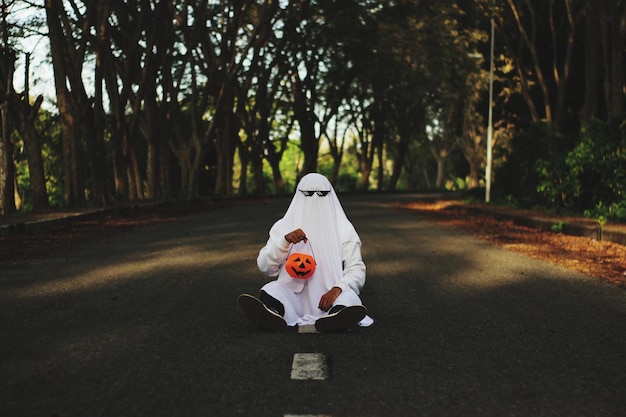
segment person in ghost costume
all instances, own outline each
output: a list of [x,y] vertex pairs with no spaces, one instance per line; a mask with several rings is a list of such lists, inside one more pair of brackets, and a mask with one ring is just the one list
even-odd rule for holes
[[[284,216],[271,227],[266,245],[260,250],[257,260],[259,270],[269,276],[278,278],[262,286],[259,299],[248,294],[241,294],[238,301],[241,308],[250,320],[266,328],[276,331],[286,330],[292,326],[314,325],[320,332],[348,330],[357,325],[367,327],[373,323],[361,301],[359,294],[366,281],[366,268],[361,256],[361,241],[354,227],[348,219],[332,186],[325,176],[314,172],[303,177],[298,184],[292,200]],[[312,255],[315,260],[315,272],[307,279],[293,278],[284,265],[289,254],[301,252]]]

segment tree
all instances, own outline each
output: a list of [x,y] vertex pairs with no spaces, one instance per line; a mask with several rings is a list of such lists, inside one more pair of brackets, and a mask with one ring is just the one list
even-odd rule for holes
[[547,2],[535,0],[506,0],[506,6],[500,11],[499,34],[504,40],[508,56],[512,58],[525,102],[533,122],[546,121],[558,132],[564,127],[566,115],[571,108],[571,102],[567,100],[568,90],[572,69],[576,41],[585,10],[583,3],[573,0],[551,0]]
[[[172,14],[168,7],[168,2],[144,0],[136,0],[128,4],[113,4],[110,9],[104,5],[100,10],[100,16],[108,16],[105,20],[101,18],[102,26],[99,35],[102,39],[111,38],[111,46],[99,42],[98,51],[101,57],[105,83],[109,99],[112,122],[110,127],[113,145],[114,162],[115,192],[120,198],[134,200],[143,198],[147,195],[153,197],[157,195],[157,176],[161,144],[154,134],[155,125],[158,121],[159,106],[155,92],[159,70],[159,60],[168,56],[168,37],[171,30]],[[139,141],[142,137],[146,139],[146,170],[149,174],[148,191],[144,190],[143,178],[138,157]],[[147,119],[151,122],[150,126],[144,124],[141,132],[142,121]]]
[[2,114],[2,152],[0,149],[0,158],[3,166],[0,170],[5,172],[0,183],[4,183],[3,189],[4,201],[0,207],[7,207],[7,212],[13,211],[16,204],[12,195],[15,191],[13,184],[18,182],[15,176],[13,146],[10,136],[14,126],[24,141],[27,156],[32,196],[32,206],[35,211],[45,210],[50,207],[47,194],[39,134],[34,126],[43,97],[39,96],[31,105],[29,94],[29,55],[25,53],[25,91],[21,94],[16,92],[13,86],[13,78],[17,56],[17,52],[10,44],[10,39],[17,35],[21,35],[24,30],[8,20],[9,9],[17,3],[3,1],[2,10],[3,45],[2,59],[0,59],[0,89],[3,99],[1,106]]
[[[58,109],[60,114],[63,134],[63,149],[65,173],[64,178],[64,196],[65,204],[70,207],[84,205],[86,201],[85,192],[83,155],[81,146],[84,138],[94,138],[93,112],[92,103],[86,92],[84,81],[82,77],[82,70],[87,49],[88,36],[82,36],[85,32],[75,32],[76,25],[72,25],[70,17],[61,0],[46,0],[45,5],[48,27]],[[74,17],[83,21],[85,9],[81,9],[72,2]]]
[[13,94],[13,103],[11,107],[16,110],[12,115],[14,116],[16,128],[23,140],[25,145],[28,163],[31,189],[32,191],[32,205],[34,211],[41,211],[50,208],[46,186],[43,160],[39,133],[35,126],[39,111],[43,100],[43,96],[39,95],[32,105],[29,102],[27,93],[20,96]]
[[11,137],[12,124],[11,126],[10,106],[8,98],[11,93],[10,91],[12,84],[15,59],[15,52],[5,47],[1,52],[0,59],[0,75],[2,77],[4,88],[1,92],[2,96],[0,103],[0,124],[1,128],[0,149],[0,214],[9,214],[15,212],[15,172],[13,143]]
[[304,155],[304,160],[301,175],[316,172],[319,146],[319,137],[318,130],[316,125],[318,121],[315,111],[320,99],[321,76],[320,72],[324,70],[321,64],[325,60],[324,56],[330,46],[321,42],[322,38],[324,16],[319,8],[320,4],[305,2],[290,2],[285,23],[284,35],[288,41],[287,49],[290,55],[290,65],[289,84],[294,116],[298,123],[300,136],[300,146]]
[[372,46],[376,41],[377,32],[376,23],[367,2],[357,1],[341,1],[339,2],[328,2],[324,12],[326,20],[321,36],[329,47],[324,64],[327,70],[323,75],[320,103],[324,110],[319,112],[321,135],[326,137],[333,162],[332,171],[330,175],[331,183],[338,179],[349,131],[345,126],[353,118],[350,114],[350,102],[354,85],[358,83],[359,74],[368,70],[372,63]]
[[626,38],[626,2],[622,1],[600,0],[587,0],[585,4],[586,20],[585,24],[584,53],[584,69],[585,79],[584,102],[580,111],[581,124],[587,127],[594,117],[607,120],[622,120],[624,116],[624,62],[623,57]]

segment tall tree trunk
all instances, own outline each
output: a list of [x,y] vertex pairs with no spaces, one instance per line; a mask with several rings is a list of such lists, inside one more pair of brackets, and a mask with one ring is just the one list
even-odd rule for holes
[[105,143],[104,139],[105,131],[105,113],[103,105],[103,77],[100,68],[97,67],[95,77],[95,89],[93,117],[92,123],[93,129],[93,140],[88,143],[93,145],[90,151],[93,184],[92,189],[94,202],[105,204],[108,200],[106,184]]
[[374,137],[371,141],[367,140],[370,133],[364,130],[359,134],[359,140],[361,149],[358,153],[359,167],[359,178],[358,189],[361,191],[368,191],[370,184],[370,176],[372,172],[374,158],[376,154],[376,143],[382,143],[382,138],[378,139],[377,137],[383,134],[376,130],[370,134]]
[[445,165],[448,155],[449,151],[446,149],[439,149],[434,146],[431,146],[431,151],[436,160],[437,166],[437,174],[435,184],[435,188],[439,189],[443,188],[445,179]]
[[81,173],[78,140],[79,135],[77,126],[76,113],[72,106],[71,97],[67,87],[67,81],[69,76],[67,66],[67,48],[59,17],[63,6],[60,0],[46,0],[46,12],[49,30],[50,48],[52,59],[58,109],[60,114],[63,145],[64,175],[64,201],[67,207],[71,207],[84,205],[85,199],[83,181]]
[[219,104],[216,112],[215,117],[221,119],[215,132],[217,133],[215,145],[217,160],[217,174],[215,188],[215,195],[228,195],[232,194],[233,157],[236,150],[236,142],[234,138],[237,134],[237,128],[236,117],[233,112],[235,101],[234,89],[230,82],[226,82],[223,86],[218,100]]
[[[527,49],[532,61],[531,65],[533,68],[541,93],[544,112],[544,119],[551,124],[553,120],[553,115],[548,85],[543,72],[539,55],[537,51],[535,42],[530,36],[525,27],[523,19],[517,6],[513,0],[507,0],[511,11],[513,15],[524,45]],[[524,2],[530,9],[531,15],[534,15],[534,11],[530,2]]]
[[405,161],[410,140],[408,132],[405,132],[400,139],[396,153],[393,163],[393,167],[391,175],[389,179],[387,190],[391,191],[395,191],[398,182],[404,166]]
[[608,58],[608,62],[605,68],[606,82],[607,87],[606,92],[608,105],[607,107],[609,120],[614,120],[621,121],[624,116],[624,83],[625,79],[624,70],[624,55],[626,36],[626,5],[624,1],[619,2],[616,0],[604,0],[606,11],[605,42],[606,48],[604,52]]
[[[254,183],[254,191],[258,194],[265,195],[267,191],[266,189],[263,171],[263,151],[261,148],[262,144],[270,144],[269,130],[269,113],[264,117],[266,107],[265,102],[266,101],[263,97],[263,104],[259,106],[262,115],[258,121],[259,127],[258,126],[256,137],[254,137],[254,132],[249,131],[247,140],[248,148],[245,152],[246,153],[252,168]],[[250,117],[254,118],[254,114]]]
[[343,158],[344,153],[345,133],[343,138],[340,140],[338,139],[339,133],[338,123],[334,123],[334,129],[333,133],[334,141],[329,136],[328,140],[330,152],[333,160],[332,170],[329,179],[331,183],[335,184],[338,179]]
[[13,144],[10,135],[11,128],[10,126],[9,105],[7,100],[0,103],[0,121],[1,125],[0,152],[0,214],[4,215],[16,212],[15,199],[15,172]]
[[599,28],[601,23],[599,19],[599,15],[600,3],[596,0],[587,0],[586,5],[585,48],[585,85],[584,102],[579,114],[580,122],[583,127],[589,124],[592,118],[597,115],[598,100],[600,96],[600,67],[601,63],[600,54],[601,50],[600,33]]
[[103,61],[104,57],[107,32],[108,25],[107,20],[109,12],[109,2],[97,2],[95,10],[95,25],[96,35],[94,48],[95,50],[94,89],[93,128],[93,140],[89,142],[93,146],[90,151],[93,182],[92,189],[94,201],[101,204],[105,204],[109,198],[106,183],[105,140],[104,141],[105,129],[105,112],[103,104],[104,76],[105,67]]
[[304,155],[304,163],[300,174],[303,175],[317,171],[317,163],[319,148],[319,140],[315,132],[315,116],[312,109],[309,105],[304,86],[297,73],[293,78],[292,84],[293,104],[294,117],[298,121],[301,135],[300,140],[301,149]]
[[165,145],[166,142],[164,141],[159,157],[160,190],[162,190],[162,198],[171,198],[174,194],[174,190],[172,189],[171,168],[171,155],[168,149]]
[[24,142],[27,156],[29,170],[33,209],[35,211],[41,211],[49,208],[48,195],[46,189],[46,183],[39,134],[35,128],[35,124],[43,98],[40,94],[32,107],[27,101],[28,97],[24,97],[19,101],[16,102],[14,107],[21,107],[19,111],[14,115],[17,120],[17,129]]
[[[161,119],[159,116],[159,108],[157,100],[157,95],[154,84],[152,87],[147,87],[146,90],[144,104],[144,122],[141,130],[142,130],[147,143],[146,166],[146,198],[153,199],[161,195],[161,191],[159,188],[159,163],[161,150],[161,139],[165,130],[161,123]],[[152,84],[152,77],[149,82]]]
[[486,130],[484,125],[484,121],[477,111],[474,103],[468,103],[464,109],[463,126],[462,133],[457,138],[457,145],[461,150],[469,166],[469,180],[468,189],[478,188],[481,175],[481,168],[485,160],[485,144]]
[[[28,66],[29,54],[26,55],[25,94],[16,94],[12,87],[15,56],[15,52],[11,51],[3,55],[0,73],[2,78],[0,82],[6,102],[3,108],[3,116],[9,117],[6,125],[10,133],[14,125],[24,142],[28,162],[33,211],[40,211],[49,208],[39,135],[34,125],[43,99],[40,95],[31,107],[28,98]],[[11,162],[13,165],[13,151],[11,151]],[[14,172],[14,178],[12,182],[17,183]],[[13,145],[10,141],[9,145],[11,149]],[[17,189],[17,184],[13,188]]]
[[15,185],[16,179],[15,175],[14,152],[14,148],[11,136],[12,126],[11,126],[10,103],[9,97],[13,94],[13,79],[16,55],[14,51],[9,49],[2,49],[0,56],[0,85],[3,91],[1,91],[3,99],[0,103],[0,170],[0,214],[10,214],[16,212],[15,195]]
[[553,69],[554,79],[557,85],[556,90],[556,103],[555,107],[553,125],[557,131],[561,131],[563,126],[566,110],[567,90],[569,82],[571,70],[571,62],[573,57],[579,17],[574,15],[573,4],[573,0],[565,0],[567,15],[567,20],[569,25],[565,45],[559,49],[564,50],[564,56],[561,63],[558,62],[556,51],[558,47],[556,40],[557,34],[557,30],[554,26],[553,19],[553,10],[551,6],[550,11],[550,17],[554,49],[553,58]]

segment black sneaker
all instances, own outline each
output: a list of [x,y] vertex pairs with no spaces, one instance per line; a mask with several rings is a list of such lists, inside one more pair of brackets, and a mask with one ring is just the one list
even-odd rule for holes
[[238,303],[240,307],[249,319],[253,322],[267,329],[274,331],[284,331],[288,330],[287,324],[281,315],[266,307],[260,300],[253,296],[248,294],[243,294],[238,297]]
[[318,319],[315,323],[315,328],[320,332],[328,332],[349,330],[360,322],[366,315],[367,311],[365,307],[361,305],[357,306],[350,306],[342,309],[335,313],[329,314]]

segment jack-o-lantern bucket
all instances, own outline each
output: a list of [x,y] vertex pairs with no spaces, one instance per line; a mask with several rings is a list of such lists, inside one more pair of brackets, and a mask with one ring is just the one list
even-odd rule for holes
[[301,279],[309,279],[315,272],[316,267],[316,263],[314,257],[308,254],[302,253],[293,253],[287,257],[285,264],[285,268],[287,272],[292,278]]

